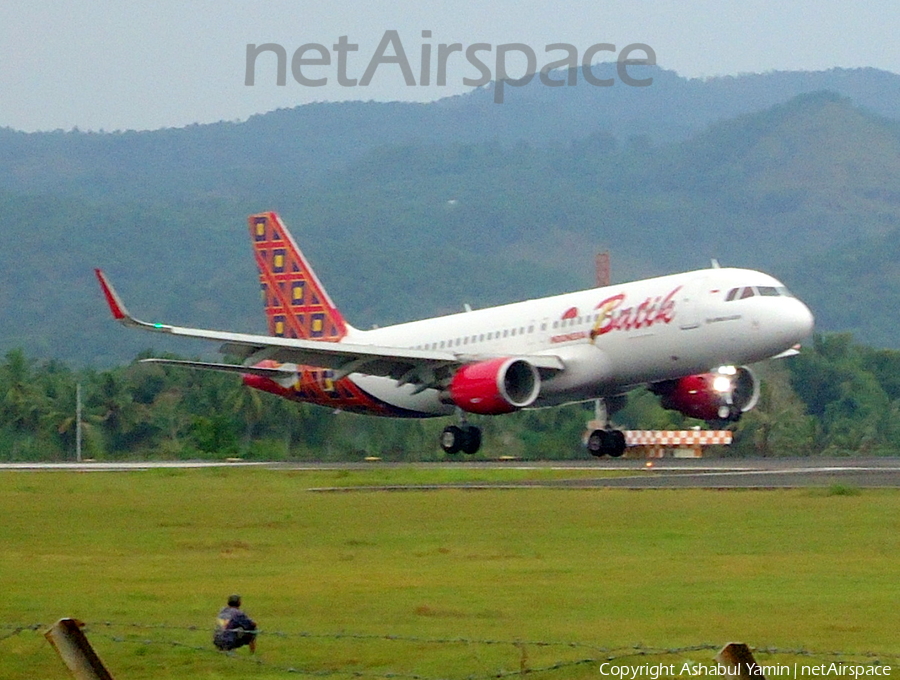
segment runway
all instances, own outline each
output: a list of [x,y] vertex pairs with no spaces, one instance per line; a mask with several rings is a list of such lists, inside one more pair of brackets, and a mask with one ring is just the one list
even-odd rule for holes
[[728,489],[826,488],[840,486],[848,488],[900,488],[900,458],[824,459],[807,458],[773,459],[727,459],[691,460],[669,459],[642,460],[602,459],[595,461],[476,463],[460,463],[453,466],[496,469],[545,469],[581,471],[611,470],[621,474],[610,477],[574,477],[570,479],[484,483],[463,483],[432,485],[316,489],[321,491],[442,489],[447,488],[470,489],[525,488],[529,487],[566,488],[674,489],[685,488]]
[[[543,462],[503,461],[471,461],[424,463],[359,462],[355,463],[284,463],[232,461],[164,461],[57,463],[0,463],[0,471],[40,471],[119,472],[166,468],[250,467],[277,470],[342,470],[402,467],[492,469],[536,469],[579,472],[570,479],[563,478],[555,480],[485,483],[479,482],[450,484],[336,488],[327,490],[418,490],[451,488],[472,489],[524,488],[529,487],[573,488],[669,489],[688,488],[729,489],[762,489],[842,486],[852,488],[900,488],[900,457],[876,458],[777,458],[663,459],[646,460],[630,459],[607,459]],[[617,471],[614,477],[584,477],[584,471]]]
[[701,461],[667,460],[650,461],[652,466],[647,466],[647,461],[618,461],[605,463],[608,469],[633,470],[635,475],[590,480],[586,486],[637,489],[695,488],[732,489],[757,489],[843,486],[861,488],[900,488],[900,458],[833,459],[794,458],[790,459],[722,459]]

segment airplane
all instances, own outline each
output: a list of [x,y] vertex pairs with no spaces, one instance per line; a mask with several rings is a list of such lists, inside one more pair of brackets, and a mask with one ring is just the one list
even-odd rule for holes
[[252,214],[248,221],[270,335],[244,334],[144,322],[131,315],[102,269],[94,270],[113,317],[126,327],[220,342],[219,352],[240,359],[240,364],[149,358],[144,362],[239,373],[247,386],[293,400],[374,416],[418,418],[458,415],[458,423],[442,430],[439,446],[448,454],[477,452],[481,445],[481,430],[467,421],[467,414],[494,415],[577,402],[595,401],[602,426],[589,434],[586,447],[593,456],[621,456],[625,449],[625,434],[609,425],[608,415],[623,404],[627,392],[646,384],[665,407],[715,424],[734,422],[757,404],[760,384],[746,364],[797,353],[798,343],[811,334],[814,322],[812,312],[777,279],[755,270],[718,267],[647,279],[486,308],[366,330],[355,329],[343,318],[277,213]]

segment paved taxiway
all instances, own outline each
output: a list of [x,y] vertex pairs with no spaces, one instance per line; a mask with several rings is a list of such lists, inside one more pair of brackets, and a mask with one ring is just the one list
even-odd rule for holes
[[[404,489],[465,488],[506,488],[529,487],[659,489],[678,488],[753,489],[844,486],[862,488],[900,488],[900,457],[884,458],[817,458],[671,459],[641,460],[607,459],[551,462],[525,462],[519,461],[489,462],[426,463],[414,464],[423,467],[464,467],[478,469],[503,469],[608,470],[621,471],[620,476],[589,479],[562,479],[553,481],[485,483],[391,487],[375,487],[396,490]],[[366,462],[339,464],[183,461],[160,461],[154,462],[19,463],[0,464],[0,471],[9,470],[29,471],[66,470],[85,472],[144,470],[154,468],[192,468],[221,466],[295,470],[363,469],[410,465],[378,462]]]

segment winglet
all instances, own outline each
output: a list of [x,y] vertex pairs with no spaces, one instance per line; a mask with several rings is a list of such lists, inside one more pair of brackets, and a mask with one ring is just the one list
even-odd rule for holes
[[108,305],[113,316],[116,320],[124,322],[132,319],[121,299],[104,273],[98,267],[95,272]]
[[97,277],[107,303],[114,318],[125,326],[160,332],[172,333],[174,329],[173,326],[157,323],[150,323],[143,321],[137,319],[130,314],[106,275],[99,269],[95,269],[95,273]]
[[114,319],[126,326],[140,328],[148,330],[164,332],[172,332],[172,327],[164,324],[144,322],[133,317],[128,311],[120,297],[103,271],[99,269],[95,269],[95,273],[100,283],[103,293]]

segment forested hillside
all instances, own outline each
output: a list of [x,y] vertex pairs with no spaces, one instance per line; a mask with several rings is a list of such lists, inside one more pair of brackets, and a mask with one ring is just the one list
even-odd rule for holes
[[[199,160],[196,149],[217,150],[207,144],[210,126],[120,135],[61,133],[29,135],[7,132],[17,143],[0,147],[0,208],[7,224],[7,240],[0,252],[0,350],[23,347],[32,355],[101,367],[128,360],[145,347],[167,341],[160,349],[192,354],[213,349],[127,332],[111,324],[91,272],[97,265],[107,270],[136,315],[154,320],[253,331],[263,328],[245,223],[246,214],[266,209],[279,210],[348,319],[360,327],[455,311],[465,303],[481,306],[572,290],[592,284],[592,254],[603,248],[612,252],[615,281],[705,266],[713,256],[728,265],[756,267],[775,274],[811,304],[821,330],[850,330],[872,345],[897,346],[896,324],[886,310],[900,303],[900,274],[896,265],[900,228],[900,123],[863,110],[839,95],[821,92],[799,96],[771,108],[718,122],[682,142],[654,143],[644,136],[623,140],[606,131],[542,143],[421,141],[377,144],[336,168],[304,158],[292,165],[290,154],[254,153],[250,131],[263,121],[231,126],[234,137],[247,145],[240,168],[224,147],[222,159]],[[328,138],[331,128],[293,131],[294,137]],[[284,127],[265,148],[291,144]],[[123,144],[131,134],[142,144]]]
[[[523,88],[507,87],[505,104],[494,105],[492,93],[484,89],[426,104],[364,102],[318,103],[256,115],[243,122],[226,122],[150,131],[24,133],[0,128],[0,188],[15,192],[76,195],[91,199],[160,200],[237,197],[249,200],[266,200],[296,193],[299,187],[331,171],[343,169],[376,147],[391,145],[515,144],[521,142],[539,146],[568,145],[600,132],[623,143],[638,136],[655,145],[685,140],[715,123],[775,106],[805,93],[829,90],[849,99],[856,106],[886,118],[900,119],[900,75],[872,69],[836,69],[818,72],[779,72],[707,79],[686,79],[658,67],[631,67],[634,77],[654,79],[650,87],[593,87],[581,81],[577,87],[550,88],[536,83]],[[615,65],[596,66],[598,77],[614,77]]]

